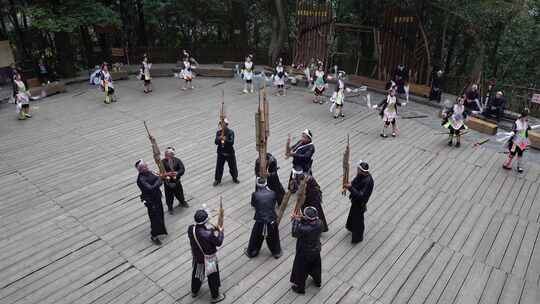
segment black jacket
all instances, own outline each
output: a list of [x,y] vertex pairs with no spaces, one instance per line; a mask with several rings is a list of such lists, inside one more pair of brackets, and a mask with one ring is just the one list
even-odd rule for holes
[[143,173],[139,173],[137,180],[137,184],[141,191],[141,200],[148,202],[154,202],[158,201],[161,202],[161,198],[162,194],[160,188],[162,181],[160,177],[150,172]]
[[275,209],[277,202],[277,194],[273,191],[266,188],[258,188],[256,192],[252,193],[251,200],[251,204],[255,209],[254,220],[258,222],[269,223],[274,222],[277,218]]
[[227,128],[225,132],[225,140],[223,145],[222,146],[221,139],[221,130],[216,131],[215,143],[217,146],[217,153],[224,154],[233,154],[235,153],[233,145],[234,145],[235,135],[233,130]]
[[309,172],[311,168],[312,164],[312,157],[315,152],[315,148],[312,142],[307,144],[303,144],[299,141],[292,147],[291,151],[296,153],[293,157],[293,167],[298,167],[302,168],[304,172]]
[[195,226],[195,232],[199,243],[203,250],[205,255],[209,255],[217,253],[217,247],[221,246],[223,242],[224,236],[224,232],[219,232],[212,228],[208,228],[204,225],[197,225],[193,224],[188,227],[188,237],[189,239],[193,257],[196,263],[204,263],[204,256],[196,242],[193,233],[193,229]]
[[493,96],[490,101],[490,106],[491,106],[504,109],[506,108],[506,100],[504,96],[502,96],[499,98],[498,98],[495,96]]
[[320,220],[311,221],[294,219],[292,223],[292,236],[297,238],[296,249],[296,255],[308,255],[319,254],[321,250],[321,245],[320,238],[322,230],[322,225]]
[[[277,166],[277,161],[273,155],[269,153],[267,153],[266,158],[268,170],[269,175],[273,175],[277,174],[278,167]],[[255,162],[255,168],[254,166],[255,176],[259,177],[259,169],[260,161],[258,157]]]
[[180,177],[184,175],[185,171],[185,168],[182,162],[179,158],[173,157],[172,158],[172,167],[170,166],[168,161],[166,159],[162,159],[162,163],[164,167],[166,172],[176,172],[176,180],[180,180]]
[[364,212],[366,211],[366,205],[370,197],[373,190],[374,184],[373,178],[369,175],[362,176],[358,175],[352,180],[352,187],[349,189],[350,193],[349,197],[354,208],[357,208]]

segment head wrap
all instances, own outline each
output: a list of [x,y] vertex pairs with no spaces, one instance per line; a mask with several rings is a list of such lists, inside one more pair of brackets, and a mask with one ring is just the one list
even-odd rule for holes
[[145,163],[143,159],[140,159],[136,161],[135,166],[135,167],[138,171],[142,165],[143,166]]
[[201,209],[197,210],[194,216],[195,223],[199,225],[205,224],[208,220],[208,214],[205,210]]
[[173,147],[167,147],[165,151],[165,153],[170,153],[174,155],[175,153],[175,148]]
[[304,212],[304,217],[308,220],[314,220],[318,219],[318,214],[317,209],[311,206],[309,206],[305,208],[303,214]]
[[363,160],[359,160],[357,164],[357,168],[364,172],[369,172],[369,165],[365,162]]
[[256,180],[256,186],[260,188],[265,188],[267,186],[267,182],[265,178],[261,177],[258,177]]
[[309,137],[310,141],[312,138],[312,132],[308,129],[306,129],[301,133],[304,134]]

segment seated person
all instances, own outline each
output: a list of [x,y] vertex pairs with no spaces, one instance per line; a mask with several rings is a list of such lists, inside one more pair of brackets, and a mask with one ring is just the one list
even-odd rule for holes
[[469,112],[478,111],[482,111],[482,109],[480,105],[480,96],[477,84],[472,84],[470,91],[469,89],[465,95],[465,107]]
[[486,116],[494,116],[496,119],[498,123],[502,117],[504,113],[504,109],[506,108],[506,100],[501,91],[498,91],[495,96],[495,97],[489,100],[483,113]]

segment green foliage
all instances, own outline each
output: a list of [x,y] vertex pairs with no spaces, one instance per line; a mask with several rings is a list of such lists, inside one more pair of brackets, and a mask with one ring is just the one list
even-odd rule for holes
[[37,1],[28,8],[28,14],[32,19],[32,25],[39,29],[54,32],[72,32],[78,30],[80,26],[87,25],[120,25],[120,21],[118,15],[112,9],[101,3],[93,1],[64,0],[62,1]]

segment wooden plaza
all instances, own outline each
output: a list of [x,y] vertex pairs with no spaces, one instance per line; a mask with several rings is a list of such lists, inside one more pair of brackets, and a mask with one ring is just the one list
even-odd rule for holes
[[[317,289],[309,279],[305,295],[297,295],[290,290],[289,278],[296,245],[288,218],[281,223],[280,232],[283,256],[275,260],[264,246],[258,258],[249,259],[242,253],[248,242],[254,212],[249,202],[254,185],[253,165],[256,158],[254,116],[258,101],[258,94],[241,94],[241,81],[215,78],[196,78],[194,91],[180,91],[177,79],[162,78],[154,80],[154,93],[144,95],[140,81],[130,80],[116,83],[119,102],[105,106],[101,92],[82,84],[68,87],[68,92],[32,104],[34,118],[18,122],[13,105],[1,105],[0,115],[0,304],[44,303],[207,303],[210,298],[206,282],[197,299],[190,296],[191,254],[186,233],[195,211],[204,204],[215,210],[222,195],[225,212],[225,242],[218,252],[225,303],[341,303],[442,303],[540,303],[540,163],[529,159],[522,174],[500,168],[506,155],[490,147],[472,148],[474,132],[466,137],[461,148],[447,147],[444,132],[416,119],[399,119],[400,137],[384,139],[379,136],[382,124],[377,112],[367,108],[359,97],[346,104],[344,119],[334,119],[328,110],[329,105],[314,105],[309,90],[294,87],[283,97],[270,96],[270,133],[268,151],[277,157],[282,184],[287,181],[292,163],[283,156],[287,134],[297,139],[304,128],[312,129],[315,148],[313,172],[323,191],[323,204],[331,231],[322,235],[323,285]],[[176,208],[173,215],[165,214],[168,236],[159,247],[150,242],[148,214],[139,199],[134,162],[141,157],[151,163],[152,152],[142,121],[147,122],[161,148],[173,145],[186,167],[183,183],[190,208]],[[362,243],[352,246],[345,224],[350,203],[340,192],[342,155],[349,133],[353,165],[359,158],[369,162],[375,182],[375,188],[366,213],[366,236]],[[236,148],[241,184],[233,184],[226,170],[221,186],[212,187],[216,155],[213,141],[217,127],[222,88],[225,92],[226,113],[236,136]],[[434,110],[410,103],[401,113],[402,117],[426,110],[430,120],[438,120]],[[383,96],[372,94],[373,103]]]

